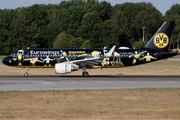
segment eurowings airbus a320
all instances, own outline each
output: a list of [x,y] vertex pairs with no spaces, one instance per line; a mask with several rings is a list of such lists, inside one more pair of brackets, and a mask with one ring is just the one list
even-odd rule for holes
[[82,75],[87,77],[89,75],[87,71],[87,69],[98,68],[112,68],[132,66],[143,64],[168,58],[169,57],[177,55],[179,52],[179,50],[169,50],[170,40],[174,24],[174,21],[166,21],[153,36],[143,48],[137,49],[132,49],[125,47],[115,48],[115,46],[114,46],[110,49],[106,48],[102,49],[52,49],[46,48],[48,49],[42,48],[43,49],[37,48],[23,49],[12,52],[9,56],[3,59],[3,63],[6,65],[14,67],[26,68],[25,76],[28,76],[28,68],[55,68],[55,72],[58,74],[67,74],[77,70],[82,69],[83,71]]

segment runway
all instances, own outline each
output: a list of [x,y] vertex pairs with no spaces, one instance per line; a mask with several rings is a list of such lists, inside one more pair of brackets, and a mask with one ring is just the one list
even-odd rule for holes
[[30,76],[26,77],[22,76],[0,76],[0,90],[3,91],[25,90],[62,90],[83,89],[111,89],[132,88],[152,88],[157,87],[155,88],[166,87],[180,87],[180,77],[179,75],[175,76],[127,76],[123,75],[113,76],[108,75],[98,76],[83,77],[81,76],[62,76],[55,75],[51,76]]

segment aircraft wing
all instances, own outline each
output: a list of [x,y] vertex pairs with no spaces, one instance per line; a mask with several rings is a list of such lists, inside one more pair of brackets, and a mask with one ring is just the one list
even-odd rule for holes
[[67,62],[65,63],[70,64],[76,64],[82,67],[83,66],[91,66],[96,65],[102,62],[103,58],[107,58],[111,56],[116,46],[114,45],[104,57],[96,57],[83,59],[79,60],[75,60]]
[[80,66],[90,66],[95,65],[102,62],[103,58],[101,57],[96,57],[94,58],[90,58],[79,60],[69,61],[68,63],[72,64],[76,64]]

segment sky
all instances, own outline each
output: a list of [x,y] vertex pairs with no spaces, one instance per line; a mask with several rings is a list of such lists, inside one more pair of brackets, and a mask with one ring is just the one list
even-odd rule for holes
[[[151,2],[156,9],[158,9],[164,16],[165,14],[165,12],[170,9],[173,4],[180,4],[180,0],[99,0],[99,2],[104,1],[110,2],[112,6],[116,5],[117,4],[122,4],[126,2],[134,2],[132,3],[141,2]],[[0,9],[14,9],[20,7],[24,7],[22,6],[26,7],[31,6],[35,4],[58,4],[62,1],[65,1],[63,0],[0,0]],[[65,0],[67,1],[69,0]]]

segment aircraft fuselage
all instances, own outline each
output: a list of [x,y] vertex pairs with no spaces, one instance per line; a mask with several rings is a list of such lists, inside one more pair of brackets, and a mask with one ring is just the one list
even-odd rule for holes
[[[16,67],[52,67],[50,68],[55,67],[55,63],[60,63],[68,61],[78,60],[96,57],[104,57],[106,53],[106,51],[109,51],[109,49],[22,49],[24,52],[20,59],[18,59],[18,51],[15,51],[3,60],[3,63],[6,65]],[[108,58],[106,58],[94,65],[89,67],[93,68],[102,67],[120,67],[137,65],[146,63],[150,62],[167,58],[173,56],[177,54],[177,52],[173,51],[158,51],[143,49],[115,49],[115,50],[112,55]],[[136,58],[135,55],[136,55],[135,51],[137,51],[137,54],[141,54]],[[147,53],[152,57],[147,58]],[[48,61],[46,60],[47,56],[48,56],[50,60]],[[133,63],[133,59],[136,59],[135,63]],[[21,63],[21,65],[17,64]]]

